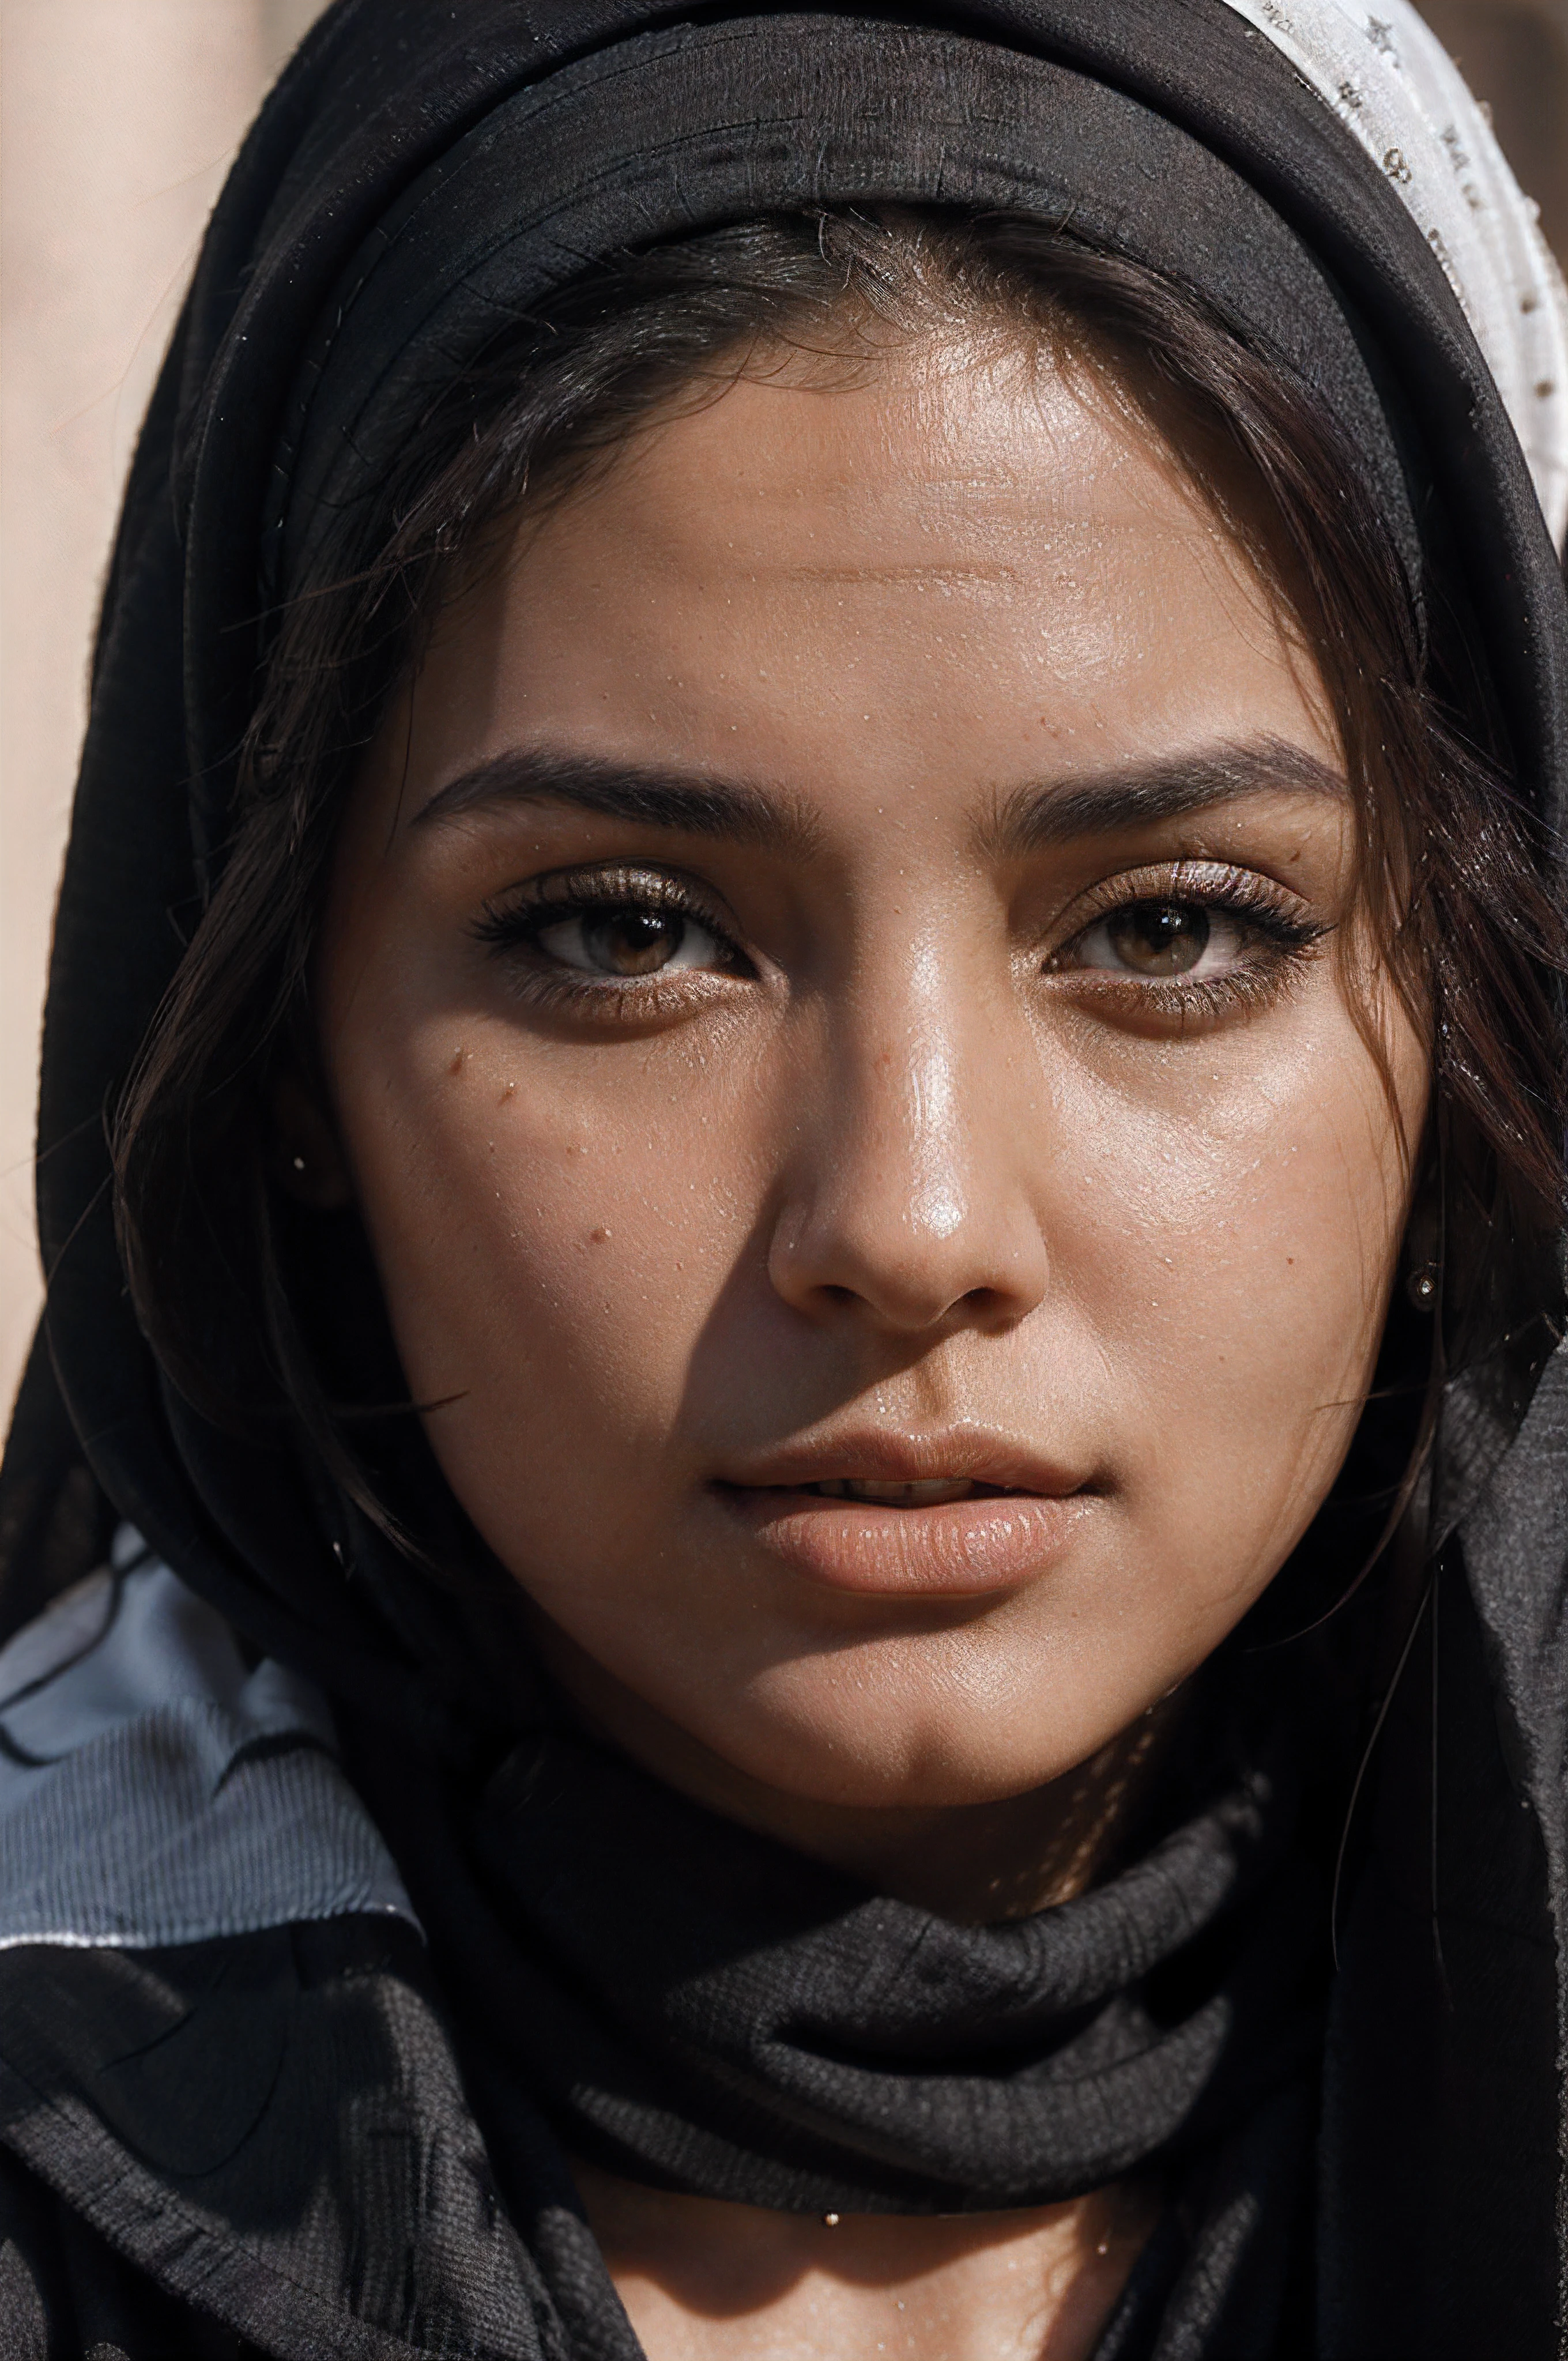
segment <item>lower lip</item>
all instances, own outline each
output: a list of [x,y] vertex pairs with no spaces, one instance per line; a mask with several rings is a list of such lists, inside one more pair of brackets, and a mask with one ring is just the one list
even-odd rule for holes
[[1093,1501],[1090,1493],[1053,1496],[1031,1494],[982,1495],[925,1508],[900,1508],[784,1488],[719,1485],[716,1496],[759,1543],[799,1575],[839,1592],[879,1596],[983,1596],[1014,1589],[1047,1570],[1061,1554]]

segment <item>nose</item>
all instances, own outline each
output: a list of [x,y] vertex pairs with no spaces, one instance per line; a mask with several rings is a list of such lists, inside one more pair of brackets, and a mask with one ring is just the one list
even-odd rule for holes
[[1041,1301],[1048,1279],[1045,1240],[1029,1180],[1027,1102],[1042,1077],[1024,1074],[1006,1014],[961,991],[933,952],[918,956],[899,994],[866,992],[831,1025],[814,1081],[808,1087],[770,1241],[768,1268],[773,1288],[793,1308],[818,1320],[857,1314],[885,1330],[909,1335],[967,1323],[998,1331],[1017,1323]]

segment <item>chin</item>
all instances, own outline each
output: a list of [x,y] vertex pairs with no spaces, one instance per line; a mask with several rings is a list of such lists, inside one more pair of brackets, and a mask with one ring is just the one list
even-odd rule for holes
[[1095,1754],[1144,1709],[1146,1699],[1125,1711],[1110,1704],[1102,1717],[1076,1711],[1069,1721],[1053,1727],[1047,1709],[1036,1705],[1013,1722],[978,1706],[942,1714],[929,1705],[915,1713],[897,1693],[878,1697],[866,1684],[847,1711],[841,1692],[826,1700],[794,1698],[718,1730],[705,1742],[738,1773],[805,1803],[862,1810],[932,1810],[993,1804],[1025,1794],[1064,1775]]

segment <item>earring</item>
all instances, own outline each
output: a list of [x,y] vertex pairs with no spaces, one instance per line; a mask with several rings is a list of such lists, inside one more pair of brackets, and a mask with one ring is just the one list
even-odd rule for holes
[[292,1168],[296,1172],[302,1173],[306,1169],[305,1159],[296,1153],[291,1159]]
[[1417,1311],[1429,1312],[1435,1310],[1439,1282],[1439,1268],[1435,1263],[1426,1262],[1414,1268],[1406,1279],[1407,1297]]

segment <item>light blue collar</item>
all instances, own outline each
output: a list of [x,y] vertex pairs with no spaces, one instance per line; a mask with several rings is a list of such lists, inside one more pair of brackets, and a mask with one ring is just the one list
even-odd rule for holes
[[122,1526],[108,1565],[69,1591],[0,1652],[0,1949],[25,1944],[138,1948],[172,1946],[358,1912],[390,1914],[418,1923],[389,1852],[337,1762],[330,1707],[313,1685],[268,1660],[248,1670],[232,1629]]

